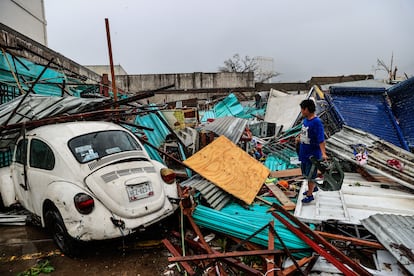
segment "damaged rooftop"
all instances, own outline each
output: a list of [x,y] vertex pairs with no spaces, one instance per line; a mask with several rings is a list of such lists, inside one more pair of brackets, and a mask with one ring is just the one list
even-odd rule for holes
[[[163,267],[163,275],[318,275],[407,275],[414,274],[413,240],[414,228],[414,129],[411,116],[414,104],[414,77],[395,83],[385,83],[367,75],[313,77],[305,83],[256,83],[253,72],[184,73],[143,75],[129,75],[120,67],[113,83],[106,73],[97,73],[44,46],[0,22],[0,127],[1,139],[0,166],[5,170],[12,162],[17,140],[23,133],[41,126],[80,121],[104,121],[113,122],[131,131],[144,146],[150,157],[174,171],[177,177],[176,186],[178,193],[175,223],[168,225],[167,235],[159,238],[168,253],[165,257],[171,265]],[[308,184],[300,169],[295,141],[301,130],[302,120],[299,104],[306,99],[313,99],[316,104],[316,113],[324,125],[328,166],[318,172],[318,190],[310,204],[301,203]],[[1,213],[0,226],[17,225],[24,228],[29,215],[14,205]],[[12,258],[2,257],[2,265],[13,266]],[[5,190],[1,180],[0,191],[4,199]],[[366,162],[357,158],[362,155]]]

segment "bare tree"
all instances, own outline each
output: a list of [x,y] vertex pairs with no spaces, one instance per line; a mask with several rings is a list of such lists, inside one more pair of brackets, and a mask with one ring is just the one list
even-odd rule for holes
[[248,56],[242,57],[238,54],[234,54],[233,57],[228,59],[224,61],[224,66],[219,67],[219,72],[254,72],[255,80],[257,82],[264,82],[281,74],[274,71],[262,71],[258,63],[256,58],[252,58]]
[[394,67],[394,71],[393,68],[393,52],[391,56],[391,61],[389,66],[381,59],[377,58],[377,68],[374,70],[384,71],[387,73],[388,77],[388,83],[391,83],[396,80],[397,66]]
[[224,66],[219,67],[219,71],[222,72],[253,72],[258,69],[257,68],[257,64],[254,59],[253,59],[246,55],[243,59],[239,54],[234,54],[233,57],[228,59],[224,61]]

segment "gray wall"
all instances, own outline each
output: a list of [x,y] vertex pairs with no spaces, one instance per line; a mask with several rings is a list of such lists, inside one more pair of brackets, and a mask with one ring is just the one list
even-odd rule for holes
[[243,73],[203,73],[197,72],[196,73],[164,74],[129,75],[116,76],[117,85],[127,91],[134,92],[153,90],[173,84],[175,84],[175,88],[169,89],[172,91],[176,90],[181,91],[186,90],[209,89],[232,88],[254,88],[254,76],[253,72]]
[[161,103],[178,101],[192,99],[196,98],[201,99],[209,99],[215,96],[222,95],[227,95],[231,92],[236,91],[251,91],[255,89],[254,72],[240,73],[204,73],[196,72],[194,73],[168,74],[125,75],[116,76],[116,80],[117,86],[133,95],[134,92],[155,90],[164,87],[174,84],[175,87],[162,91],[156,92],[155,96],[141,101],[143,103]]

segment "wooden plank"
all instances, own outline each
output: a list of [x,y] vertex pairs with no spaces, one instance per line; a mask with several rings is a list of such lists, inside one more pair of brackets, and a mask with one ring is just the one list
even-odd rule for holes
[[271,190],[274,195],[280,202],[285,210],[294,210],[296,206],[285,194],[282,190],[273,183],[265,183],[266,186]]
[[[176,249],[174,245],[167,239],[163,239],[162,241],[163,243],[167,248],[173,256],[177,257],[181,256],[180,252]],[[189,263],[185,262],[181,262],[182,267],[187,271],[189,275],[194,275],[196,274],[194,270],[192,268]]]
[[356,245],[365,246],[374,248],[379,249],[384,249],[384,248],[380,243],[376,242],[368,241],[361,239],[335,234],[330,233],[326,232],[318,231],[313,231],[317,234],[318,234],[323,237],[329,239],[334,239],[339,240],[348,241]]
[[[279,276],[287,276],[292,274],[298,272],[298,269],[294,264],[290,266],[283,270],[278,273]],[[304,266],[306,264],[312,260],[316,256],[312,256],[310,257],[305,257],[300,260],[297,262],[300,267]]]
[[[275,259],[273,255],[267,255],[266,260],[266,275],[271,276],[275,276],[275,272],[274,272],[276,267],[275,263]],[[274,250],[274,234],[272,231],[268,231],[268,250]],[[274,221],[272,220],[269,224],[269,225],[273,230],[274,228]]]
[[282,250],[275,250],[263,249],[265,250],[245,251],[241,251],[223,252],[225,253],[217,252],[212,253],[195,255],[181,256],[177,255],[177,256],[168,257],[168,261],[171,262],[185,262],[205,260],[218,259],[238,257],[246,256],[275,255],[282,255],[286,253]]
[[296,168],[294,169],[290,169],[278,171],[271,171],[270,173],[270,177],[275,177],[279,178],[286,177],[300,176],[302,175],[301,170],[300,168]]
[[257,160],[252,157],[224,136],[221,136],[183,162],[187,166],[198,173],[205,178],[229,193],[250,205],[258,193],[269,174],[270,170]]

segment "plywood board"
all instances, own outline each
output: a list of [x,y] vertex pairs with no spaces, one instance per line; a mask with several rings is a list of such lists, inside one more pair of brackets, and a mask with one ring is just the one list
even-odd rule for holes
[[237,146],[224,136],[221,136],[183,162],[188,166],[199,174],[224,190],[248,204],[251,204],[268,176],[270,172],[268,168]]

